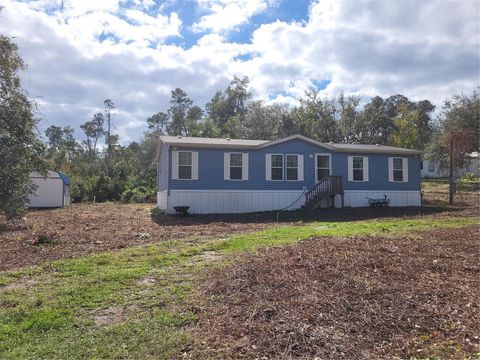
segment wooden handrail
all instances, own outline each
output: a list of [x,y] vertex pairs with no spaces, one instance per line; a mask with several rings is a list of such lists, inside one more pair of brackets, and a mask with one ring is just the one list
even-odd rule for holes
[[343,182],[341,176],[334,176],[328,175],[319,181],[309,190],[305,193],[306,199],[307,204],[312,200],[317,198],[321,195],[330,195],[343,194]]

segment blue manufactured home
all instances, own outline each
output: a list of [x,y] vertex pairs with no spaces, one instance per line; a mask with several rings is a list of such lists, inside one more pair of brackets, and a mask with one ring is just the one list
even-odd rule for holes
[[420,151],[380,145],[321,143],[300,135],[295,135],[272,141],[161,136],[158,151],[158,206],[170,213],[175,213],[174,206],[190,206],[190,213],[236,213],[298,208],[305,206],[312,208],[332,206],[339,207],[344,206],[359,207],[368,206],[368,198],[389,198],[391,206],[420,206]]

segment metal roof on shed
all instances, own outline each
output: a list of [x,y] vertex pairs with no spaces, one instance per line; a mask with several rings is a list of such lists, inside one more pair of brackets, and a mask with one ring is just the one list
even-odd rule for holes
[[64,184],[68,186],[71,183],[69,177],[65,174],[59,171],[56,171],[58,174],[62,179]]
[[44,175],[36,171],[33,171],[29,173],[30,178],[35,178],[52,179],[56,179],[60,178],[62,181],[66,186],[70,185],[71,182],[69,177],[65,174],[59,171],[48,169],[46,174]]

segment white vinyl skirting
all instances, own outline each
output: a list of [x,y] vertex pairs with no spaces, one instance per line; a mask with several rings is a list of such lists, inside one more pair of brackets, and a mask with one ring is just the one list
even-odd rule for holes
[[[159,208],[163,209],[172,214],[175,213],[174,206],[189,206],[189,213],[196,214],[221,213],[240,213],[278,210],[282,209],[287,210],[292,210],[300,208],[305,202],[304,191],[300,190],[280,191],[227,191],[221,190],[217,191],[205,190],[170,190],[170,194],[166,191],[161,191],[157,193],[157,204]],[[364,207],[368,206],[368,197],[373,198],[383,198],[385,194],[390,200],[390,206],[421,206],[420,191],[345,191],[345,197],[344,202],[345,206],[358,207]],[[335,201],[336,208],[341,206],[341,199],[338,195]]]
[[168,213],[175,213],[174,206],[190,206],[189,213],[196,214],[221,213],[238,213],[279,210],[286,208],[285,210],[292,210],[300,208],[305,202],[304,190],[284,191],[214,191],[200,190],[196,191],[184,190],[171,190],[168,196],[166,191],[158,192],[157,201],[159,208],[167,210]]

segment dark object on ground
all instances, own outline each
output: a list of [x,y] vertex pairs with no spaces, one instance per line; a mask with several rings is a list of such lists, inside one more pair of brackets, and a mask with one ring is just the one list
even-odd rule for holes
[[384,198],[376,199],[367,197],[368,201],[370,207],[375,208],[388,207],[390,203],[390,199],[387,198],[387,195],[384,195]]
[[433,230],[392,237],[316,238],[289,246],[263,249],[255,256],[248,254],[240,262],[214,270],[200,294],[204,301],[195,333],[203,339],[213,358],[256,359],[428,359],[473,359],[480,349],[480,324],[478,320],[480,288],[480,264],[477,259],[480,240],[478,225],[466,228]]
[[188,209],[191,207],[187,206],[174,206],[175,211],[179,214],[183,216],[187,216],[188,214]]

